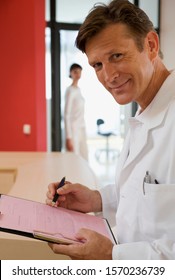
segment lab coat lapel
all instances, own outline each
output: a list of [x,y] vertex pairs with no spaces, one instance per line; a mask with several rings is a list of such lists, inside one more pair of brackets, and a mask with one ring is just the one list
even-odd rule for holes
[[127,134],[127,135],[125,139],[124,145],[117,165],[116,179],[116,183],[119,180],[120,174],[124,166],[128,156],[129,150],[130,134],[130,130]]
[[128,157],[129,151],[130,134],[130,130],[127,134],[124,144],[122,152],[119,159],[118,169],[116,170],[122,169]]
[[154,129],[160,125],[161,125],[166,115],[169,105],[165,104],[166,103],[165,101],[163,105],[162,102],[157,102],[157,103],[154,107],[153,105],[152,107],[153,103],[147,111],[145,111],[143,115],[138,116],[135,118],[131,118],[130,123],[131,128],[130,129],[130,134],[132,133],[132,129],[139,124],[142,126],[136,142],[137,143],[132,143],[134,146],[134,151],[131,152],[127,158],[125,156],[125,161],[124,168],[131,164],[140,154],[143,150],[146,145],[147,145],[148,141],[149,134],[150,134],[152,129]]
[[[131,164],[134,160],[136,160],[137,157],[142,151],[146,145],[148,140],[149,129],[144,127],[142,127],[141,138],[139,142],[138,140],[135,144],[134,142],[134,153],[130,153],[128,150],[129,154],[125,162],[124,167],[124,168]],[[129,151],[129,148],[128,149]]]

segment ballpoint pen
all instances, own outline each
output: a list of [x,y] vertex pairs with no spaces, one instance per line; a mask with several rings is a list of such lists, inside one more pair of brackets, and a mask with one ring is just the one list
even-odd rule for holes
[[[64,176],[58,185],[57,189],[55,190],[58,190],[60,188],[65,184],[65,179],[66,179]],[[59,193],[58,195],[57,191],[56,192],[52,201],[52,203],[54,206],[59,196]]]
[[151,177],[148,170],[147,172],[146,170],[146,174],[144,178],[144,182],[149,183],[151,183]]
[[160,183],[156,180],[158,179],[155,179],[155,184],[159,184]]
[[143,181],[143,192],[145,195],[145,188],[144,183],[151,183],[151,177],[149,171],[146,171],[146,174]]

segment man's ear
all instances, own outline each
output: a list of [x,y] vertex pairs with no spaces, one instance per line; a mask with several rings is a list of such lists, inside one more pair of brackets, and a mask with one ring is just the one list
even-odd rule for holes
[[149,56],[151,60],[153,60],[158,56],[159,52],[159,38],[156,32],[152,31],[151,31],[147,34],[146,39],[146,44]]

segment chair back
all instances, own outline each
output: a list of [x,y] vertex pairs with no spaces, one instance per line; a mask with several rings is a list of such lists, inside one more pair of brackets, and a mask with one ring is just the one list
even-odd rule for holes
[[104,120],[102,119],[97,119],[97,120],[96,124],[97,122],[98,134],[100,131],[100,125],[104,124]]

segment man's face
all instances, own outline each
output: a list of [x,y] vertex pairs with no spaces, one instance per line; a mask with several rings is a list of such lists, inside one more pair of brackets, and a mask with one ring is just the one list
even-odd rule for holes
[[144,48],[142,52],[140,52],[126,25],[122,24],[112,24],[104,29],[88,41],[86,45],[86,53],[90,65],[95,69],[97,77],[103,85],[112,95],[119,104],[126,104],[133,101],[142,103],[145,94],[149,91],[149,87],[154,69],[153,64],[153,60],[150,53],[149,39],[146,36],[144,43]]

